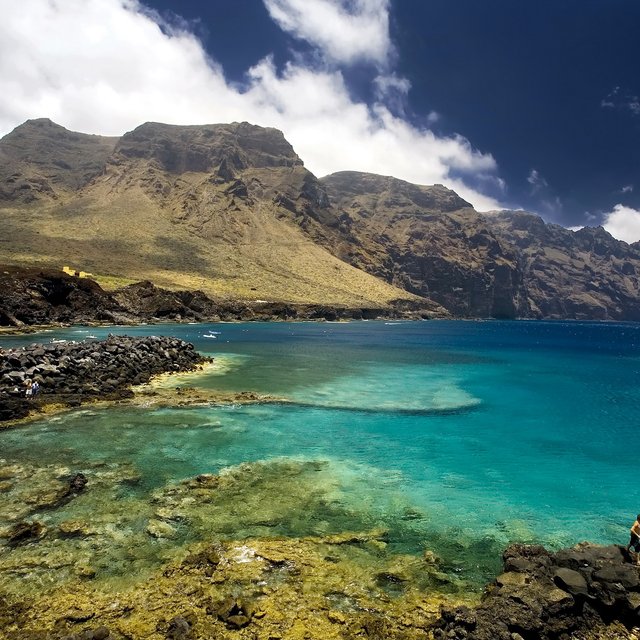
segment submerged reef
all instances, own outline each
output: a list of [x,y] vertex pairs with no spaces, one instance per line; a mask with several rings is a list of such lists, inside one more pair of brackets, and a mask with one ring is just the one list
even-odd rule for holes
[[[36,344],[20,349],[0,350],[0,422],[21,418],[43,405],[58,403],[70,406],[76,406],[87,400],[103,398],[114,399],[132,396],[131,386],[148,382],[152,376],[167,372],[176,372],[193,370],[209,360],[195,351],[193,345],[176,338],[153,336],[146,337],[110,336],[103,341],[64,342],[41,345]],[[28,382],[39,384],[39,394],[26,396]]]
[[78,460],[67,466],[0,459],[0,639],[13,640],[41,638],[60,640],[266,639],[486,640],[637,639],[636,625],[640,624],[640,570],[625,549],[582,544],[553,553],[535,545],[511,545],[503,556],[503,573],[482,592],[467,576],[440,558],[426,539],[420,552],[408,553],[399,542],[415,534],[414,524],[425,515],[399,504],[394,526],[369,505],[360,507],[342,492],[330,462],[279,459],[238,465],[210,474],[152,485],[130,462],[110,463]]
[[[3,496],[0,509],[0,638],[68,637],[97,638],[328,638],[371,637],[421,639],[445,602],[451,606],[478,599],[465,581],[444,571],[438,558],[430,551],[420,555],[394,552],[392,536],[385,528],[365,528],[378,522],[370,513],[357,511],[340,496],[330,466],[322,461],[277,461],[247,464],[152,488],[145,487],[145,481],[130,464],[87,464],[75,468],[4,461],[0,466]],[[316,535],[299,535],[312,530]]]

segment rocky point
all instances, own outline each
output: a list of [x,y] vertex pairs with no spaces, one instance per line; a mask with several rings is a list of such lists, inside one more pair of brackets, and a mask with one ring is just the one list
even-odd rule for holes
[[[47,344],[36,344],[20,349],[0,350],[0,422],[25,417],[30,411],[44,403],[62,402],[73,406],[89,399],[126,397],[132,395],[131,386],[148,382],[152,376],[167,372],[189,371],[208,360],[196,352],[192,345],[176,338],[155,336],[137,338],[111,335],[103,341],[64,342]],[[32,397],[26,397],[26,385],[28,380],[39,383],[39,393]]]

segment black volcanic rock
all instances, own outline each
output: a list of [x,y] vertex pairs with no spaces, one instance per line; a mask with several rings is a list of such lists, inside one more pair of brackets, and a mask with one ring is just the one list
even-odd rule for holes
[[88,278],[73,277],[63,272],[50,269],[22,268],[13,266],[0,265],[0,326],[14,326],[18,327],[59,323],[81,323],[101,321],[114,321],[113,312],[122,310],[116,302],[95,282]]
[[[103,341],[64,342],[44,345],[35,344],[21,349],[0,350],[0,420],[9,420],[23,417],[31,408],[40,404],[44,397],[50,402],[65,402],[78,405],[83,399],[101,397],[116,398],[131,395],[129,386],[148,382],[151,377],[160,373],[193,370],[207,359],[197,353],[192,345],[176,338],[153,336],[134,338],[126,336],[110,336]],[[58,497],[62,501],[81,492],[86,484],[86,478],[81,474],[76,474]],[[28,380],[40,383],[40,392],[36,397],[26,398],[24,383]]]
[[604,634],[611,623],[618,623],[629,629],[640,625],[640,570],[624,548],[617,546],[603,547],[582,542],[575,547],[552,553],[537,545],[512,545],[504,553],[504,572],[487,589],[481,604],[475,609],[464,607],[444,610],[433,631],[433,639],[508,640],[527,638],[542,640],[556,640],[573,637],[585,637],[581,633],[598,630]]
[[285,303],[281,302],[213,300],[200,291],[177,290],[172,291],[158,287],[146,280],[109,292],[103,290],[98,283],[88,278],[80,278],[52,269],[31,269],[0,265],[0,326],[24,328],[34,325],[104,323],[129,324],[143,322],[188,321],[244,321],[367,319],[398,317],[422,319],[432,317],[439,310],[427,302],[399,300],[386,307],[366,307]]

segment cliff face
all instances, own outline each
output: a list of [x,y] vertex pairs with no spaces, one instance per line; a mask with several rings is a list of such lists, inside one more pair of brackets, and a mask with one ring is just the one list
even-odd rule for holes
[[507,239],[496,234],[486,219],[452,191],[440,185],[422,187],[391,178],[351,172],[344,172],[322,178],[322,184],[340,212],[337,226],[345,242],[340,248],[340,257],[416,294],[433,299],[455,315],[469,317],[524,317],[529,315],[522,275],[515,248]]
[[480,215],[470,204],[442,185],[420,186],[390,177],[357,172],[340,172],[319,180],[308,171],[280,131],[242,123],[182,127],[148,122],[117,139],[73,133],[46,119],[27,122],[0,140],[0,214],[5,232],[0,237],[0,259],[7,264],[54,266],[69,264],[86,271],[149,281],[170,289],[200,289],[210,297],[381,308],[400,300],[434,314],[473,317],[519,318],[640,319],[640,248],[617,241],[601,228],[574,232],[546,223],[530,213],[506,211]]
[[640,320],[640,249],[637,244],[630,245],[615,239],[601,227],[583,229],[573,232],[557,225],[546,224],[538,216],[522,212],[503,212],[487,218],[497,234],[506,239],[515,246],[526,289],[530,312],[533,317],[630,320]]
[[432,299],[455,315],[468,317],[606,319],[640,320],[640,248],[616,240],[602,228],[587,228],[574,232],[552,224],[547,224],[538,216],[524,212],[508,211],[480,214],[454,193],[441,186],[421,187],[390,178],[352,172],[345,172],[324,177],[321,182],[338,210],[332,229],[338,232],[342,242],[337,242],[329,233],[324,240],[341,258],[412,292]]

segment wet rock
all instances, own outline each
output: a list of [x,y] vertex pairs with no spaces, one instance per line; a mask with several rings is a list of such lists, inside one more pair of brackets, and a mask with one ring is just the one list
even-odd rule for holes
[[434,629],[434,638],[467,638],[471,640],[513,639],[513,635],[544,640],[557,640],[587,629],[604,628],[612,622],[621,623],[629,628],[640,625],[640,568],[630,562],[622,547],[614,546],[604,547],[583,543],[551,554],[540,546],[513,545],[506,550],[504,556],[505,571],[487,590],[487,595],[477,609],[444,610]]
[[527,582],[528,579],[526,574],[518,572],[507,572],[502,574],[496,578],[496,584],[499,586],[524,586]]
[[88,565],[82,564],[78,564],[76,567],[76,573],[80,578],[85,579],[93,579],[97,575],[97,571],[92,567]]
[[222,560],[222,551],[215,547],[211,547],[198,553],[191,554],[184,560],[183,565],[198,568],[207,576],[212,576],[216,569]]
[[95,629],[92,633],[92,640],[107,640],[111,635],[109,630],[106,626],[102,626]]
[[235,629],[239,629],[248,625],[251,621],[252,613],[251,607],[241,601],[231,597],[227,597],[216,605],[209,609],[209,614],[214,614],[230,628]]
[[9,545],[16,546],[31,542],[35,542],[42,538],[46,532],[46,527],[40,522],[35,521],[33,522],[19,522],[9,529],[7,539]]
[[190,640],[194,637],[191,624],[183,616],[175,616],[169,623],[165,636],[169,640]]
[[85,475],[81,473],[77,473],[70,479],[68,490],[69,494],[77,494],[83,491],[88,482],[88,481]]
[[231,615],[226,619],[226,623],[229,628],[236,629],[240,629],[246,626],[251,622],[250,618],[244,615],[239,614],[237,615]]
[[176,529],[166,522],[159,520],[150,520],[146,529],[146,532],[152,537],[158,539],[172,539],[176,537],[177,533]]

